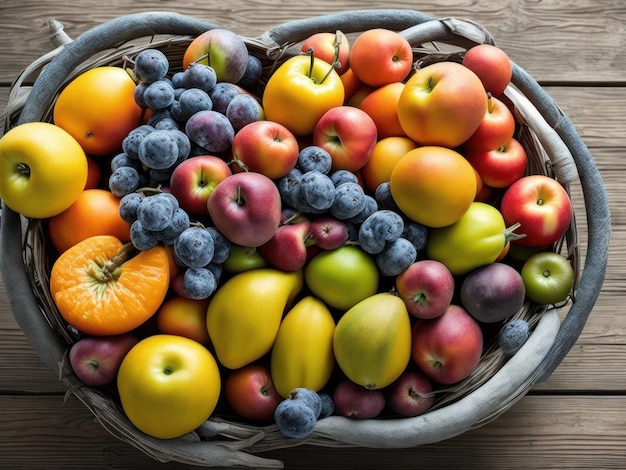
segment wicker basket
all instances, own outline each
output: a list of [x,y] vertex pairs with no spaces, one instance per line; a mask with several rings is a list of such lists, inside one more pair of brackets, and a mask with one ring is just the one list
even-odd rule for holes
[[[298,440],[283,437],[276,425],[258,426],[236,422],[233,417],[215,415],[194,432],[177,439],[159,440],[141,433],[129,422],[111,390],[85,387],[76,377],[66,361],[68,348],[78,337],[61,319],[47,290],[52,254],[45,236],[45,220],[27,220],[3,206],[1,222],[2,274],[16,320],[44,363],[57,372],[70,393],[79,398],[111,434],[160,461],[176,461],[203,466],[281,468],[282,462],[261,457],[265,451],[303,444],[340,447],[411,447],[445,440],[493,420],[524,396],[533,384],[546,380],[576,342],[595,303],[604,279],[610,231],[610,218],[604,186],[591,155],[566,116],[529,75],[513,63],[513,80],[505,93],[514,105],[519,128],[517,136],[529,154],[529,173],[546,174],[558,180],[568,191],[576,183],[582,187],[584,214],[588,235],[586,248],[579,245],[575,220],[562,240],[553,249],[568,256],[576,273],[574,294],[565,305],[545,307],[528,302],[515,316],[529,321],[534,332],[524,346],[512,357],[505,356],[492,339],[475,374],[458,384],[437,390],[436,404],[428,413],[414,418],[388,418],[360,421],[334,416],[319,421],[310,437]],[[81,71],[100,65],[122,65],[146,47],[163,49],[173,65],[182,63],[183,51],[197,34],[219,26],[173,13],[151,12],[121,17],[97,26],[72,42],[57,23],[51,22],[58,48],[35,61],[14,82],[6,112],[5,131],[17,124],[33,121],[49,121],[52,107],[59,90]],[[476,44],[493,42],[491,35],[479,24],[455,18],[436,19],[412,10],[368,10],[345,12],[282,24],[255,38],[243,37],[251,53],[263,60],[264,74],[255,92],[261,93],[263,85],[277,64],[299,51],[298,43],[315,32],[341,30],[349,35],[378,26],[399,31],[412,43],[418,64],[442,60],[461,60],[464,50]]]

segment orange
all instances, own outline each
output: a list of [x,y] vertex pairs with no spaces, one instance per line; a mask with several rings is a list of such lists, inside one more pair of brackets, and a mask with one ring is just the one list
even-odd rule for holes
[[130,243],[124,245],[115,236],[101,235],[85,239],[62,253],[53,264],[50,276],[50,293],[60,313],[69,324],[84,334],[101,335],[115,335],[129,332],[142,324],[154,314],[162,303],[169,288],[169,262],[165,249],[160,245],[137,254]]
[[96,160],[92,156],[87,156],[88,172],[87,177],[87,181],[85,185],[84,189],[91,189],[96,188],[99,186],[102,176],[102,169]]
[[119,216],[119,198],[108,191],[94,188],[84,190],[73,204],[63,212],[51,218],[49,222],[49,233],[51,241],[57,252],[61,253],[77,243],[94,235],[112,235],[124,242],[130,241],[130,225]]
[[380,139],[376,144],[371,155],[369,160],[361,170],[361,173],[365,183],[366,188],[371,191],[375,191],[381,183],[389,181],[391,176],[392,171],[398,161],[408,152],[416,148],[417,144],[412,140],[407,137],[397,136]]
[[406,134],[400,124],[398,113],[398,106],[399,98],[404,88],[404,83],[400,82],[395,82],[376,88],[364,97],[359,106],[359,108],[366,112],[374,121],[377,127],[379,139],[392,136],[405,136]]
[[135,82],[123,68],[111,66],[101,66],[86,71],[76,77],[60,92],[53,109],[53,120],[55,124],[64,129],[78,141],[86,153],[97,156],[111,154],[120,149],[122,141],[130,131],[140,124],[143,112],[142,108],[137,105],[134,98]]
[[423,146],[410,151],[403,156],[394,167],[390,180],[390,189],[394,200],[407,217],[428,227],[443,227],[452,224],[461,218],[470,206],[476,195],[477,184],[475,171],[467,160],[459,153],[449,148],[436,146]]

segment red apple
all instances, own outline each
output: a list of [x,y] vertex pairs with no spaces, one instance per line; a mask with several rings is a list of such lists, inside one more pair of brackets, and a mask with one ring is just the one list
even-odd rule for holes
[[343,168],[350,171],[357,171],[365,165],[370,157],[377,140],[377,128],[375,122],[366,112],[351,106],[338,106],[331,109],[322,115],[314,129],[313,144],[323,148],[331,155],[333,163],[331,168],[332,172]]
[[355,419],[368,419],[377,417],[383,410],[385,406],[385,397],[382,389],[378,389],[370,390],[347,379],[343,379],[337,384],[333,393],[333,400],[335,407],[335,411],[342,416]]
[[444,61],[428,65],[418,70],[407,80],[398,102],[398,115],[401,125],[407,136],[422,145],[437,145],[454,149],[464,143],[477,130],[487,111],[487,94],[479,78],[469,69],[455,62]]
[[349,69],[350,44],[346,36],[343,32],[338,30],[334,33],[326,32],[321,32],[313,34],[302,43],[301,52],[307,53],[312,48],[315,57],[320,59],[330,64],[337,63],[335,69],[340,76]]
[[463,154],[478,173],[483,183],[492,188],[506,188],[522,177],[526,171],[528,161],[526,151],[520,142],[513,137],[499,146],[488,150],[469,150]]
[[72,345],[69,352],[69,361],[74,372],[79,379],[88,386],[101,386],[109,384],[115,380],[120,366],[128,351],[138,342],[138,338],[131,332],[119,335],[109,336],[85,336]]
[[487,92],[489,92],[494,96],[498,96],[502,94],[509,83],[512,75],[512,69],[510,60],[507,54],[501,49],[493,45],[487,44],[480,44],[471,48],[465,53],[462,64],[474,72],[479,77]]
[[170,334],[187,337],[205,345],[210,344],[210,339],[206,325],[206,314],[209,302],[208,299],[204,300],[198,300],[186,298],[182,296],[176,296],[168,299],[158,308],[156,315],[156,319],[157,327],[161,333]]
[[440,261],[424,259],[415,262],[396,277],[396,290],[399,296],[405,303],[410,314],[417,318],[428,319],[434,318],[443,314],[451,303],[454,294],[455,284],[454,278],[447,267]]
[[500,209],[507,227],[517,223],[521,224],[515,233],[526,234],[525,237],[512,241],[513,244],[534,247],[541,247],[550,245],[558,240],[568,229],[572,219],[572,205],[568,193],[558,181],[545,175],[529,175],[521,178],[509,186],[502,197]]
[[503,101],[488,94],[488,101],[487,110],[478,128],[462,146],[470,151],[489,150],[496,149],[506,144],[513,138],[516,126],[516,122],[512,112]]
[[286,271],[295,271],[302,268],[305,264],[308,256],[307,247],[309,232],[310,221],[305,217],[299,217],[290,222],[280,225],[271,239],[264,244],[258,247],[259,252],[268,263],[274,267]]
[[207,203],[209,196],[217,185],[228,176],[233,173],[227,163],[222,159],[216,156],[210,155],[200,155],[185,160],[178,165],[174,170],[170,179],[170,191],[178,200],[181,207],[185,210],[193,214],[208,214]]
[[216,228],[233,243],[249,247],[257,247],[270,240],[278,228],[281,217],[281,199],[278,189],[272,180],[263,174],[254,172],[244,172],[230,175],[217,185],[209,197],[207,204],[209,214]]
[[275,409],[283,399],[278,393],[274,387],[269,369],[261,364],[253,363],[231,372],[225,380],[224,389],[226,400],[236,413],[246,419],[257,422],[270,422],[273,418]]
[[432,384],[429,378],[419,371],[406,369],[402,375],[386,388],[384,390],[387,406],[395,413],[404,417],[412,417],[422,414],[432,407],[435,399]]
[[293,133],[283,125],[273,121],[261,120],[246,125],[236,133],[232,143],[232,150],[234,161],[233,172],[245,170],[261,173],[272,179],[276,179],[286,175],[296,165],[299,152],[299,144]]
[[413,327],[412,352],[412,358],[422,372],[432,380],[441,384],[452,384],[467,378],[477,367],[482,353],[483,343],[483,335],[480,326],[466,310],[460,306],[451,304],[441,316],[433,319],[418,319]]
[[326,216],[322,215],[311,222],[309,229],[312,243],[324,250],[332,250],[341,246],[348,240],[349,234],[348,228],[345,222],[330,216]]

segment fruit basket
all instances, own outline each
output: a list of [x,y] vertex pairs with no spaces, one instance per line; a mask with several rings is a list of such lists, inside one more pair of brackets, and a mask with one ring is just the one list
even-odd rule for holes
[[[582,187],[582,199],[574,205],[583,208],[553,249],[568,258],[575,274],[574,291],[567,301],[556,305],[538,305],[528,301],[515,317],[529,322],[533,332],[515,355],[503,354],[494,339],[486,345],[478,368],[465,380],[437,391],[435,405],[423,415],[408,418],[386,417],[361,421],[333,415],[318,421],[312,433],[304,439],[286,438],[275,424],[255,425],[216,413],[195,431],[174,439],[157,439],[141,432],[126,417],[115,394],[106,388],[86,387],[68,366],[68,347],[78,339],[57,311],[48,289],[53,255],[46,236],[45,220],[27,218],[3,205],[1,219],[1,268],[15,318],[43,362],[59,374],[59,378],[111,434],[160,461],[176,461],[205,466],[244,466],[256,468],[281,468],[282,462],[263,457],[263,452],[306,443],[319,446],[410,447],[442,441],[488,423],[506,411],[534,385],[547,379],[576,342],[596,301],[604,279],[610,230],[610,217],[603,183],[592,157],[569,120],[532,77],[513,63],[513,76],[504,94],[513,105],[518,128],[517,136],[529,155],[528,173],[546,175],[558,181],[569,193],[574,184]],[[197,35],[220,26],[174,13],[150,12],[117,18],[96,27],[74,40],[65,36],[60,25],[52,23],[56,42],[63,45],[37,60],[16,79],[7,107],[5,131],[21,123],[51,120],[52,107],[62,87],[83,71],[102,65],[128,66],[128,60],[147,48],[161,50],[172,64],[181,64],[185,50]],[[313,33],[342,31],[352,35],[375,27],[397,31],[411,43],[415,61],[421,66],[446,60],[461,62],[464,52],[474,45],[495,42],[484,26],[458,18],[437,19],[414,11],[396,10],[346,11],[279,25],[259,37],[242,37],[250,53],[262,60],[263,74],[250,90],[259,97],[277,65],[300,53],[299,44]],[[586,223],[586,246],[581,246],[576,223]]]

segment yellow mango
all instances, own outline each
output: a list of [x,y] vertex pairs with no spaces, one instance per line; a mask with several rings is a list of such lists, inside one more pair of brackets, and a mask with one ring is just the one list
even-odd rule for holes
[[336,326],[333,344],[335,357],[338,365],[350,380],[369,389],[380,389],[390,384],[401,375],[411,358],[411,327],[409,314],[403,301],[395,295],[386,292],[373,295],[358,303],[347,311],[339,320]]
[[335,327],[335,321],[327,307],[322,301],[311,296],[307,296],[298,302],[285,316],[279,329],[271,354],[271,373],[274,386],[280,395],[286,398],[291,391],[298,387],[303,387],[318,391],[326,385],[332,373],[335,362],[333,351],[333,339]]
[[287,272],[269,268],[263,268],[243,272],[232,277],[217,290],[210,302],[207,312],[207,328],[219,362],[228,369],[237,369],[254,361],[270,351],[276,337],[284,312],[290,307],[303,285],[303,277],[301,271]]

